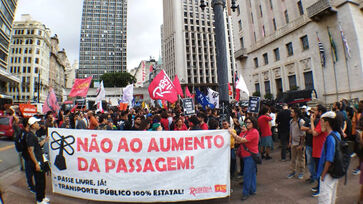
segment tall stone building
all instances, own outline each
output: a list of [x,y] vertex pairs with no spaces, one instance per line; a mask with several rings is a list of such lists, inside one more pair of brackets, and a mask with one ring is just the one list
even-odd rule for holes
[[[172,80],[177,74],[182,87],[188,86],[190,91],[194,91],[193,87],[209,87],[217,90],[218,85],[217,74],[217,57],[215,44],[214,17],[211,0],[207,0],[207,6],[203,11],[200,7],[200,1],[188,0],[163,0],[164,19],[162,29],[162,48],[163,68]],[[233,74],[235,70],[234,47],[232,37],[232,25],[230,12],[227,8],[225,12],[225,20],[227,47],[227,55],[229,74],[229,82],[233,83]],[[225,6],[229,8],[231,6]]]
[[[363,47],[363,15],[362,11],[363,1],[332,0],[238,0],[237,12],[233,14],[234,38],[236,49],[235,56],[237,60],[238,72],[242,73],[244,77],[250,92],[268,97],[271,93],[274,98],[289,90],[297,90],[315,89],[319,100],[324,103],[330,103],[342,99],[363,98],[363,55],[361,51]],[[336,46],[337,59],[333,58],[331,44],[329,38],[328,29]],[[340,25],[343,31],[350,50],[349,53],[344,45],[340,31]],[[320,50],[324,50],[325,56],[325,65],[321,59]],[[319,43],[318,36],[323,48],[319,49]]]
[[44,102],[47,96],[49,88],[49,65],[51,44],[50,43],[50,30],[43,23],[33,20],[29,14],[22,15],[21,21],[15,21],[13,28],[9,54],[8,65],[10,73],[20,78],[21,80],[20,86],[12,85],[8,87],[7,93],[12,96],[15,102],[26,102],[31,101],[38,102]]
[[83,78],[92,76],[94,80],[99,80],[101,75],[108,72],[122,72],[127,70],[127,0],[84,0],[83,7],[80,43],[80,47],[79,68],[77,72],[77,78]]
[[49,86],[52,87],[59,101],[63,101],[63,94],[65,87],[66,83],[66,79],[65,76],[66,70],[70,68],[70,64],[65,51],[64,49],[60,50],[59,45],[59,40],[57,35],[54,35],[51,39],[51,51],[50,56],[49,77]]
[[8,103],[12,100],[11,96],[5,95],[8,91],[13,89],[14,86],[16,90],[19,88],[20,79],[9,72],[8,65],[9,48],[15,11],[17,6],[17,0],[10,0],[6,1],[0,1],[0,20],[1,24],[0,33],[0,90],[1,98],[4,99],[6,98],[10,100],[6,101],[1,100],[0,107],[2,110],[4,103]]

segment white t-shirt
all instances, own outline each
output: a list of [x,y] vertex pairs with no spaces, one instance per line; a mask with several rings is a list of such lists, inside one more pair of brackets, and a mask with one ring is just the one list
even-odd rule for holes
[[275,113],[271,113],[269,114],[272,119],[271,121],[271,125],[273,128],[276,124],[275,122],[276,120],[276,114]]

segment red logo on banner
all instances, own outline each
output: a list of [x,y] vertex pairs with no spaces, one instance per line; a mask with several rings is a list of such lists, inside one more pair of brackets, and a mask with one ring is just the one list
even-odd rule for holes
[[215,185],[215,192],[221,192],[226,193],[227,189],[227,186],[225,185]]
[[177,95],[177,91],[169,78],[164,71],[163,69],[153,80],[150,85],[148,89],[150,97],[154,100],[166,100],[171,103],[175,103],[178,99]]
[[194,196],[196,196],[196,194],[209,193],[213,192],[212,191],[212,187],[199,187],[193,188],[195,187],[190,187],[190,194]]

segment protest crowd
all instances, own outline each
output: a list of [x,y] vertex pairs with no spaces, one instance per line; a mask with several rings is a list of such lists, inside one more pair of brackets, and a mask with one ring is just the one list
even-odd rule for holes
[[[343,174],[337,175],[331,167],[346,162],[344,155],[348,153],[340,146],[342,140],[348,145],[349,157],[359,159],[352,159],[353,171],[344,173],[356,175],[362,187],[359,200],[363,201],[363,194],[362,157],[363,101],[357,106],[350,105],[345,99],[332,105],[331,111],[322,105],[317,105],[313,107],[283,104],[279,105],[269,105],[262,103],[259,113],[250,113],[247,106],[235,105],[230,109],[230,120],[221,120],[217,109],[195,107],[195,115],[186,115],[179,101],[172,106],[163,108],[159,107],[136,107],[124,110],[112,108],[99,112],[84,109],[60,110],[58,114],[50,111],[44,115],[36,115],[28,119],[24,118],[22,127],[15,115],[14,123],[14,135],[16,147],[24,162],[25,174],[29,190],[35,193],[37,203],[48,203],[49,199],[45,198],[45,175],[50,169],[46,165],[47,156],[43,157],[43,153],[47,155],[49,146],[47,132],[50,127],[73,129],[81,129],[117,131],[189,131],[223,129],[228,130],[231,136],[231,155],[230,178],[243,184],[242,201],[257,193],[256,184],[258,164],[264,163],[260,160],[271,160],[271,150],[281,148],[281,158],[274,158],[276,162],[290,162],[290,171],[286,177],[290,179],[295,178],[303,180],[311,185],[312,196],[318,197],[319,203],[335,203],[338,179]],[[344,156],[337,159],[337,153]],[[9,114],[16,115],[10,110]]]

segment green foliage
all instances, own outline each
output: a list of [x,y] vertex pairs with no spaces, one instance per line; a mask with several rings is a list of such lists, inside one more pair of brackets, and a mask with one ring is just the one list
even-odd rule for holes
[[259,91],[257,91],[253,93],[253,96],[260,97],[261,95]]
[[264,96],[265,99],[272,99],[273,97],[274,96],[270,93],[266,93]]
[[124,87],[128,85],[128,84],[135,83],[136,81],[135,77],[130,74],[131,73],[125,72],[119,72],[115,73],[106,73],[101,76],[101,80],[103,80],[104,86],[105,87]]

